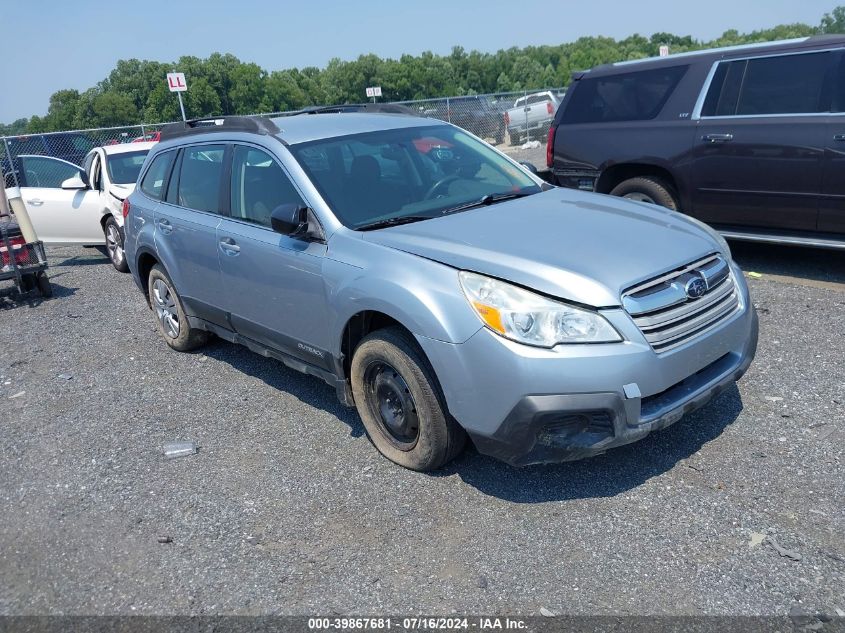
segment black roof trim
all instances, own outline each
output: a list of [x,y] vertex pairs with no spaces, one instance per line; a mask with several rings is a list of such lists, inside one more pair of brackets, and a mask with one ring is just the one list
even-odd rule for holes
[[161,132],[161,141],[197,134],[216,132],[229,132],[233,131],[267,135],[276,135],[281,131],[272,120],[263,117],[247,116],[224,116],[222,117],[211,117],[200,119],[194,119],[183,122],[172,123],[164,127]]
[[278,116],[290,116],[302,114],[352,113],[371,113],[402,114],[414,116],[419,116],[411,108],[403,104],[385,103],[357,103],[355,104],[343,104],[328,106],[308,106],[296,111],[282,113]]

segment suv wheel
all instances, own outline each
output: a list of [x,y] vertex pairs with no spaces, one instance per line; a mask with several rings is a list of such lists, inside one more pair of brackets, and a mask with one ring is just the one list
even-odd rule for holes
[[678,210],[678,204],[676,196],[669,185],[654,177],[636,177],[620,182],[609,194],[661,206],[674,210]]
[[156,314],[156,322],[159,332],[170,347],[178,351],[190,351],[204,344],[208,338],[208,333],[191,327],[185,315],[184,309],[171,281],[161,266],[155,265],[151,270],[148,283],[150,303]]
[[398,464],[413,470],[424,471],[437,469],[453,459],[464,449],[467,435],[445,409],[443,397],[433,372],[411,337],[400,328],[393,327],[376,331],[365,337],[357,347],[352,358],[351,379],[353,393],[357,408],[371,441],[384,456]]
[[110,215],[104,226],[104,231],[106,242],[106,247],[108,256],[115,269],[121,272],[128,272],[128,266],[125,256],[123,234],[115,219]]

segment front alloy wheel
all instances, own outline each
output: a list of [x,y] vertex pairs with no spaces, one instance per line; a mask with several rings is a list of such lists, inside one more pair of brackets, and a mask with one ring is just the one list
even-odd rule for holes
[[123,236],[114,218],[109,217],[105,225],[104,231],[108,256],[115,269],[121,272],[128,272],[128,267],[125,254]]

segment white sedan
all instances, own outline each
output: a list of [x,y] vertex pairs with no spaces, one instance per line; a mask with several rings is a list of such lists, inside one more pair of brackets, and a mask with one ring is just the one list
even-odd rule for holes
[[22,155],[17,157],[21,195],[39,239],[48,244],[73,244],[99,246],[105,244],[110,259],[117,270],[124,272],[128,271],[123,248],[123,217],[121,212],[122,202],[134,189],[138,175],[149,150],[155,142],[139,142],[93,148],[86,156],[81,167],[61,159],[37,155]]

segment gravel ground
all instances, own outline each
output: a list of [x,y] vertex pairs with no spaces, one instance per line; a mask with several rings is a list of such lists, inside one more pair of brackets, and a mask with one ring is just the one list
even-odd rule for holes
[[[845,254],[735,245],[737,260],[763,277],[749,279],[762,327],[758,359],[741,383],[698,412],[643,441],[587,461],[517,470],[471,451],[434,476],[414,473],[388,463],[371,447],[353,410],[342,408],[328,386],[233,345],[217,341],[194,355],[171,352],[155,335],[151,314],[129,276],[117,273],[96,250],[49,248],[55,299],[19,298],[7,283],[0,287],[0,402],[4,407],[0,452],[0,614],[39,614],[490,613],[537,614],[541,608],[568,614],[785,614],[795,609],[833,614],[845,608],[845,415],[845,337]],[[166,461],[161,448],[170,440],[196,440],[202,448],[197,455]]]

